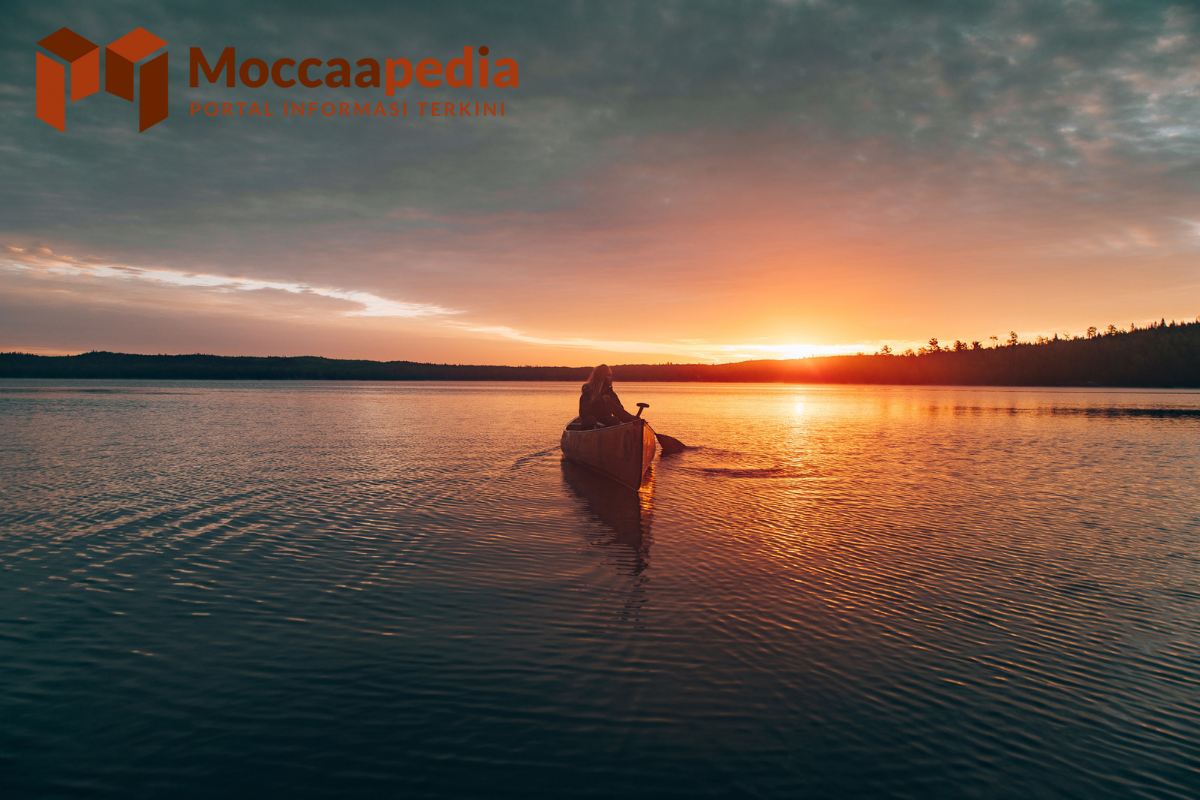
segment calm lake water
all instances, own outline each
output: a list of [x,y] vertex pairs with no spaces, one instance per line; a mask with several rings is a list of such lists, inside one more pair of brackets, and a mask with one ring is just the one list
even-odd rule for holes
[[626,384],[617,387],[627,406],[645,400],[654,427],[697,447],[657,462],[640,498],[562,462],[557,439],[577,400],[576,384],[103,382],[0,381],[0,795],[6,797],[313,797],[333,794],[368,797],[1196,797],[1200,792],[1200,396],[1197,392]]

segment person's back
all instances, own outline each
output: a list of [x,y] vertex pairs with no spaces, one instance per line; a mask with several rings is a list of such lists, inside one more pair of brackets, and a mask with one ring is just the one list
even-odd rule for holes
[[612,386],[611,370],[605,365],[601,364],[594,369],[587,383],[583,384],[579,404],[579,420],[585,428],[613,425],[633,420],[635,417],[624,409]]

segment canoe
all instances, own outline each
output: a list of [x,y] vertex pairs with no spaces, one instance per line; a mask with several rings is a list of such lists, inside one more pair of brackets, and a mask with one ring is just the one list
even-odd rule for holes
[[591,430],[580,430],[575,419],[562,433],[561,448],[566,457],[611,478],[624,485],[635,490],[639,488],[654,456],[656,448],[656,434],[645,420],[639,418],[630,422]]

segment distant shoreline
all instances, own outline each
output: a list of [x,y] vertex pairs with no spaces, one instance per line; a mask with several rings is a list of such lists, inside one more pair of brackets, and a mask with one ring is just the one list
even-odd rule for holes
[[[1058,339],[1036,343],[972,349],[958,341],[952,348],[924,348],[919,353],[834,356],[779,361],[750,361],[727,364],[630,364],[613,366],[614,380],[623,382],[1052,386],[1200,388],[1200,322],[1172,323],[1124,332],[1114,331],[1088,338]],[[0,352],[0,378],[223,380],[504,381],[585,381],[591,367],[488,366],[433,364],[404,361],[385,362],[314,357],[262,357],[199,355],[147,355],[93,352],[72,356],[51,356]]]

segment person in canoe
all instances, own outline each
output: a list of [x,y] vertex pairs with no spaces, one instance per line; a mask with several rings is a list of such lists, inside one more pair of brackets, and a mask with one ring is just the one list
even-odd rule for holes
[[594,368],[587,382],[583,384],[579,405],[579,418],[581,425],[585,430],[600,426],[607,426],[632,421],[636,417],[626,411],[613,388],[613,381],[611,369],[602,363]]

